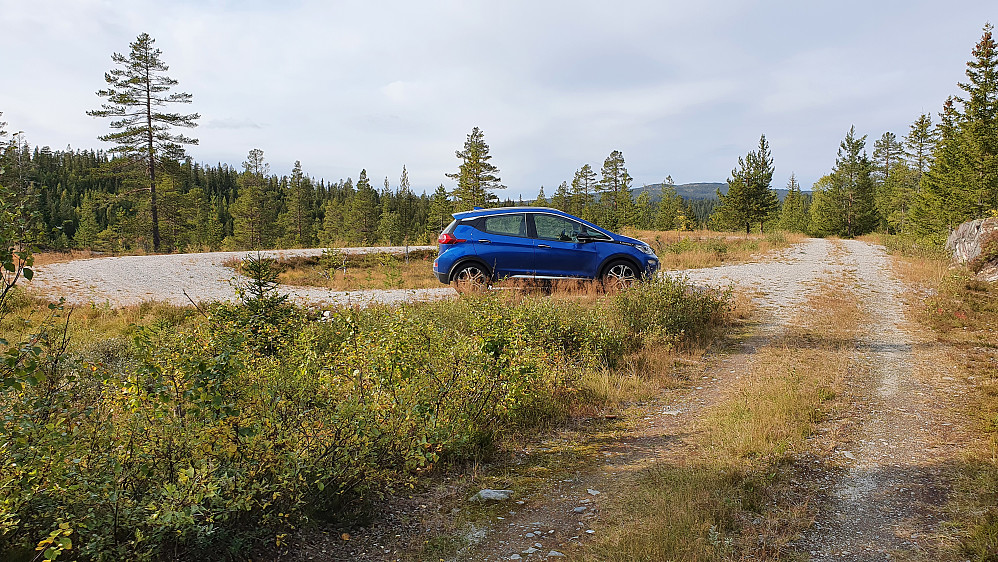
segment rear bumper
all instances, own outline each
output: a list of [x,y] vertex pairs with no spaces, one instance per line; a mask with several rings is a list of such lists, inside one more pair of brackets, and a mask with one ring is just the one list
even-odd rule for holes
[[438,271],[438,266],[437,261],[434,261],[433,270],[434,275],[441,283],[446,284],[450,284],[449,273],[445,272]]

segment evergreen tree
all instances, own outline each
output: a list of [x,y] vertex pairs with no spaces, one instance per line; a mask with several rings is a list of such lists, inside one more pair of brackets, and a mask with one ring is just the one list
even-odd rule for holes
[[954,218],[960,222],[983,216],[989,211],[998,210],[998,48],[992,36],[992,24],[986,24],[980,41],[972,52],[974,58],[967,63],[967,82],[957,84],[965,94],[957,99],[964,109],[959,124],[962,134],[961,139],[965,173],[961,174],[965,182],[953,194],[960,215]]
[[571,199],[571,196],[567,182],[563,181],[558,187],[554,195],[551,199],[550,204],[552,207],[563,211],[570,212],[569,207]]
[[738,158],[738,168],[732,170],[731,176],[728,180],[728,194],[717,193],[719,201],[716,218],[724,224],[731,225],[744,226],[748,234],[751,230],[752,224],[758,222],[762,231],[765,223],[779,207],[779,201],[775,193],[771,188],[772,178],[774,172],[773,161],[765,135],[761,135],[758,150],[749,151],[745,157]]
[[545,207],[549,204],[545,195],[543,186],[541,186],[537,197],[532,203],[533,206],[541,207]]
[[678,195],[670,175],[663,182],[661,190],[661,197],[658,206],[655,218],[655,228],[662,230],[669,230],[683,228],[681,217],[685,218],[686,212],[684,208],[682,197]]
[[878,222],[874,199],[873,167],[865,151],[866,136],[856,138],[855,127],[851,127],[845,138],[840,144],[835,167],[830,175],[815,184],[812,207],[812,230],[821,235],[837,235],[847,237],[855,237],[872,231]]
[[591,213],[591,209],[593,202],[593,195],[597,189],[597,175],[589,164],[584,164],[574,175],[571,185],[572,201],[569,212],[591,220],[594,218]]
[[428,238],[435,240],[438,234],[444,230],[453,218],[454,206],[450,199],[447,191],[443,184],[440,184],[435,191],[430,200],[429,216],[427,222],[427,232]]
[[243,165],[244,171],[237,180],[239,194],[230,209],[234,220],[234,228],[233,237],[236,245],[243,249],[261,249],[273,246],[277,207],[276,194],[271,190],[267,175],[269,171],[269,164],[265,163],[262,149],[251,149]]
[[303,174],[300,161],[296,161],[291,174],[286,183],[286,189],[284,211],[277,220],[284,234],[282,247],[293,248],[309,247],[314,243],[313,226],[313,207],[314,191],[311,180]]
[[350,231],[346,233],[349,239],[353,242],[364,244],[372,244],[378,241],[378,228],[380,217],[380,211],[378,195],[369,182],[366,170],[361,170],[356,186],[356,192],[351,199],[347,219]]
[[462,162],[457,173],[447,173],[446,177],[457,180],[458,184],[453,194],[457,200],[459,209],[466,210],[476,206],[484,207],[497,201],[497,197],[491,192],[495,190],[504,188],[498,175],[500,170],[490,162],[489,148],[484,139],[484,135],[478,127],[474,127],[472,131],[467,137],[463,150],[456,151],[456,155]]
[[152,225],[153,249],[159,252],[160,246],[156,169],[163,159],[181,160],[184,155],[183,144],[198,144],[197,139],[171,133],[173,127],[195,127],[200,116],[196,113],[184,115],[166,112],[164,108],[167,104],[192,102],[189,93],[166,93],[178,83],[164,74],[169,67],[160,60],[161,51],[153,46],[155,40],[144,32],[130,45],[131,51],[127,57],[117,53],[112,54],[112,61],[118,66],[104,75],[110,87],[96,94],[107,99],[100,110],[87,111],[90,116],[111,118],[110,127],[116,131],[98,138],[115,144],[111,151],[134,161],[144,161],[147,169]]
[[904,167],[904,147],[893,132],[885,132],[880,139],[874,142],[874,149],[872,162],[873,170],[875,201],[881,228],[889,228],[887,217],[894,211],[893,206],[900,195],[897,190],[902,189],[903,185],[900,179],[907,176],[907,171]]
[[779,225],[783,230],[794,232],[805,233],[809,231],[809,207],[807,198],[804,196],[793,172],[788,180],[787,189],[788,192],[784,200],[780,213]]
[[932,127],[930,114],[921,114],[910,127],[909,133],[904,139],[904,154],[910,167],[917,171],[920,184],[921,177],[928,169],[932,162],[932,153],[937,141],[936,131]]
[[600,196],[601,226],[614,230],[633,221],[633,201],[630,191],[632,179],[625,167],[625,162],[621,151],[613,150],[604,162],[599,183],[596,186]]
[[635,203],[634,214],[634,222],[633,226],[640,229],[647,230],[654,228],[656,212],[656,209],[652,202],[650,191],[646,187],[639,195]]
[[992,25],[986,24],[980,41],[972,51],[973,59],[967,63],[967,82],[957,84],[965,95],[947,99],[940,114],[940,123],[936,126],[937,141],[928,167],[920,177],[920,186],[911,211],[911,221],[914,231],[925,236],[930,236],[941,242],[949,231],[964,221],[982,217],[998,208],[998,50],[992,35]]

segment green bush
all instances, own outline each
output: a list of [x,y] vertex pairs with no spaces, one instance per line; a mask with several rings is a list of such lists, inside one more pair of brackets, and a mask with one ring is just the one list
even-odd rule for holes
[[239,559],[262,545],[283,545],[290,533],[313,520],[342,520],[441,465],[491,454],[507,434],[564,417],[574,385],[585,370],[612,367],[644,344],[704,337],[725,311],[726,296],[694,289],[680,279],[641,283],[616,295],[585,303],[531,296],[511,300],[502,295],[487,295],[447,302],[335,311],[321,322],[263,290],[242,303],[209,305],[206,318],[137,329],[128,350],[119,340],[89,347],[79,361],[63,360],[36,384],[4,388],[0,397],[0,558],[44,544],[52,556],[69,544],[72,558],[90,560]]

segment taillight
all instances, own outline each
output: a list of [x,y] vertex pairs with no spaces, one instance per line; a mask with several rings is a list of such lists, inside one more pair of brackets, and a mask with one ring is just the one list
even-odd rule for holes
[[438,244],[444,245],[449,244],[453,244],[465,242],[466,240],[462,239],[458,239],[450,233],[442,233],[438,238]]

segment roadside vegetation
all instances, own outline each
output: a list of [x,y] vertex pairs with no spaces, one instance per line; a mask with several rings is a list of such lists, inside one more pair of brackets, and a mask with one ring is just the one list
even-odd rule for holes
[[948,506],[951,522],[957,527],[959,556],[975,560],[994,560],[998,552],[998,423],[998,298],[998,285],[977,280],[967,268],[951,268],[949,258],[940,251],[900,241],[887,240],[899,256],[900,269],[910,279],[931,292],[922,305],[917,307],[917,320],[932,331],[946,359],[958,368],[958,384],[965,384],[972,389],[959,415],[968,421],[969,437],[964,458],[955,468],[954,492]]
[[241,289],[241,303],[207,305],[198,310],[149,304],[124,310],[45,308],[15,288],[4,295],[0,327],[13,338],[4,343],[0,462],[0,553],[5,558],[90,559],[239,558],[262,548],[284,548],[299,529],[318,521],[350,521],[378,499],[419,484],[421,478],[472,460],[490,459],[517,432],[542,428],[580,412],[615,407],[613,373],[628,373],[646,348],[681,347],[714,337],[726,320],[730,300],[726,294],[696,290],[681,281],[659,280],[614,294],[589,293],[547,297],[511,292],[430,304],[333,310],[321,315],[291,306],[276,289],[277,267],[266,260],[251,259],[243,266],[252,281]]

